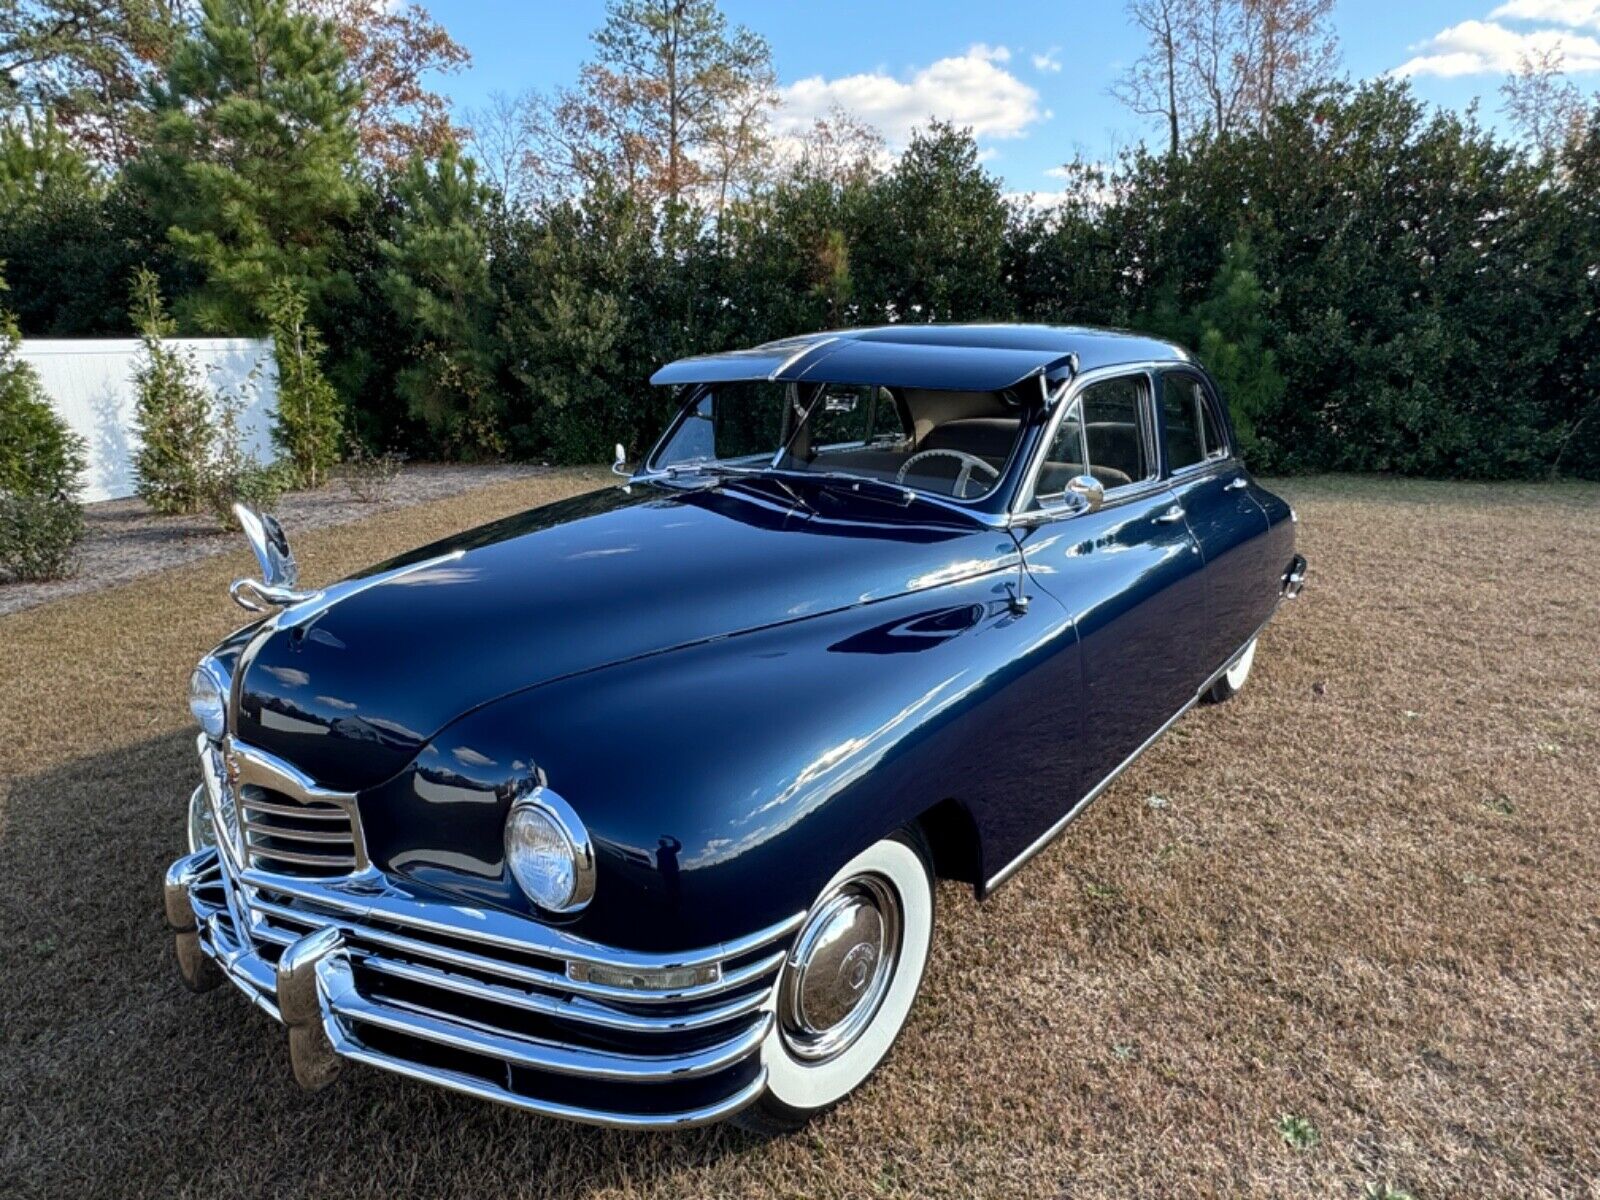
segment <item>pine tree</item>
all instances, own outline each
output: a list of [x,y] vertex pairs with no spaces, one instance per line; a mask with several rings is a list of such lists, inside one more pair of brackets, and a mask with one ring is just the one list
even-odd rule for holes
[[133,284],[130,317],[139,333],[143,356],[134,373],[137,402],[135,425],[141,443],[134,457],[137,493],[158,513],[197,513],[204,502],[207,476],[213,454],[214,434],[211,423],[211,402],[192,352],[169,344],[177,328],[167,313],[155,274],[140,269]]
[[392,238],[379,244],[385,264],[382,289],[412,349],[409,363],[397,374],[396,387],[411,413],[454,450],[490,458],[503,453],[502,398],[494,387],[494,330],[483,215],[487,192],[477,181],[475,164],[450,145],[431,168],[420,158],[413,158],[394,188],[402,210]]
[[319,330],[308,322],[306,298],[290,280],[279,280],[268,293],[267,310],[274,343],[278,373],[278,402],[272,430],[273,441],[284,453],[299,485],[315,488],[326,482],[330,468],[338,461],[340,444],[343,434],[340,403],[321,366],[325,348]]
[[331,25],[292,10],[285,0],[202,0],[202,18],[193,36],[177,48],[164,85],[157,89],[155,142],[137,172],[168,225],[168,240],[204,275],[204,284],[180,305],[180,316],[191,325],[221,334],[261,329],[267,294],[277,280],[288,278],[313,302],[336,281],[328,266],[337,221],[353,212],[357,203],[355,109],[360,89],[344,78],[344,55]]
[[1223,260],[1206,299],[1196,306],[1193,319],[1195,350],[1214,376],[1228,403],[1234,424],[1247,453],[1254,451],[1253,461],[1260,467],[1274,461],[1274,446],[1262,442],[1257,426],[1276,412],[1288,388],[1269,343],[1268,314],[1273,297],[1263,288],[1257,270],[1255,253],[1248,239],[1241,236],[1224,247]]

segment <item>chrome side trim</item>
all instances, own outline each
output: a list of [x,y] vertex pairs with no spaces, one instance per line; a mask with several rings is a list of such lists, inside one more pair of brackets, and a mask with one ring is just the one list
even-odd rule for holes
[[1049,844],[1151,746],[1198,702],[1197,695],[1192,697],[1126,758],[1077,802],[1060,818],[1015,858],[987,881],[984,886],[985,897],[1009,879],[1017,870]]
[[987,896],[1004,883],[1032,858],[1047,846],[1124,772],[1167,732],[1183,716],[1198,703],[1200,699],[1238,660],[1265,627],[1273,614],[1267,618],[1223,664],[1206,679],[1191,698],[1130,754],[1016,857],[986,881],[982,895]]
[[[265,621],[257,638],[263,638],[275,631],[297,627],[320,615],[339,601],[375,587],[460,559],[466,553],[462,548],[445,554],[399,567],[389,571],[332,584],[311,594],[302,601],[280,610]],[[248,662],[256,639],[252,639],[252,645],[240,658]]]
[[766,379],[770,382],[775,382],[797,362],[812,352],[838,340],[838,337],[826,337],[810,343],[802,347],[789,356],[772,371]]

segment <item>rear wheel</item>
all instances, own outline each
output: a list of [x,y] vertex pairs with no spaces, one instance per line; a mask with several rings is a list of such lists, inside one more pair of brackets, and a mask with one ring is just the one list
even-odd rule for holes
[[1237,693],[1244,685],[1250,673],[1257,646],[1257,639],[1252,639],[1237,659],[1212,686],[1206,697],[1210,703],[1222,703]]
[[773,995],[777,1021],[761,1052],[769,1080],[763,1097],[733,1119],[740,1126],[763,1135],[788,1134],[844,1098],[869,1077],[887,1054],[904,1023],[920,987],[934,922],[934,888],[926,844],[917,832],[907,832],[884,839],[851,860],[824,887],[801,928]]

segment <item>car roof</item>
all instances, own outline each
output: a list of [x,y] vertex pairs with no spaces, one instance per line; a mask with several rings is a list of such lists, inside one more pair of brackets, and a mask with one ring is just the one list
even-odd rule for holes
[[782,339],[742,350],[680,359],[659,369],[650,380],[655,385],[761,380],[825,383],[870,383],[888,386],[990,391],[1013,387],[1034,375],[1049,375],[1145,361],[1193,361],[1188,352],[1174,343],[1136,333],[1090,327],[1031,324],[903,324],[819,332]]

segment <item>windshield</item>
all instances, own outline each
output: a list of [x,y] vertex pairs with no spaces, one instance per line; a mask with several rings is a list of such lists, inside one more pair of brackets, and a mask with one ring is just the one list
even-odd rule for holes
[[724,467],[853,477],[897,484],[955,500],[977,500],[996,488],[1014,451],[1021,429],[1018,409],[1000,394],[889,388],[868,384],[797,385],[760,381],[714,384],[681,411],[648,468],[654,471],[686,471]]

